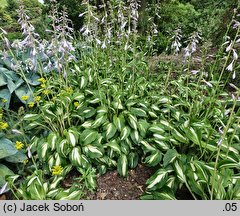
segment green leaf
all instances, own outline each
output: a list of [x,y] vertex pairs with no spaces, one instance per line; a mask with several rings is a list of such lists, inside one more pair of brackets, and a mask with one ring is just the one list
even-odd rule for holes
[[82,166],[81,159],[81,149],[78,147],[74,147],[76,148],[73,148],[69,156],[71,163],[75,166]]
[[154,125],[150,127],[149,128],[148,130],[154,133],[159,134],[163,134],[165,132],[161,127],[157,125]]
[[74,131],[70,129],[69,130],[68,132],[65,132],[66,137],[69,143],[74,147],[75,147],[78,142],[78,134]]
[[125,126],[121,132],[120,136],[120,140],[125,140],[127,137],[128,139],[128,137],[130,133],[130,128],[127,126]]
[[28,159],[26,155],[19,151],[15,154],[4,158],[5,161],[12,163],[22,163],[23,161]]
[[132,140],[135,144],[138,144],[140,140],[139,132],[137,130],[133,130],[130,132],[130,136]]
[[60,156],[67,158],[67,155],[71,152],[72,148],[72,147],[68,141],[69,140],[64,139],[56,146],[57,148],[57,152],[58,152]]
[[125,120],[123,114],[121,114],[118,116],[115,114],[113,117],[113,122],[116,127],[120,133],[122,131],[125,125]]
[[103,150],[99,147],[101,146],[86,145],[88,146],[84,146],[83,149],[84,153],[85,152],[87,156],[90,156],[88,157],[95,159],[93,158],[98,158],[103,157]]
[[162,158],[162,154],[159,150],[155,150],[155,151],[151,153],[151,155],[146,157],[144,161],[144,163],[148,165],[149,166],[155,166],[160,163],[160,162]]
[[14,175],[13,171],[12,171],[6,166],[0,163],[0,187],[2,187],[6,182],[5,180],[6,176],[10,175]]
[[83,75],[80,79],[80,89],[82,89],[86,87],[87,85],[87,81],[88,81]]
[[168,149],[163,158],[163,166],[165,167],[174,162],[175,161],[179,154],[178,153],[175,149]]
[[106,129],[106,137],[108,140],[112,138],[115,134],[117,130],[117,129],[114,125],[113,123],[109,123],[106,127],[107,131]]
[[180,142],[187,144],[188,144],[188,139],[181,134],[178,130],[174,129],[173,128],[172,133],[173,137]]
[[155,151],[157,149],[155,148],[146,141],[142,141],[144,140],[140,141],[141,144],[143,149],[147,152]]
[[97,115],[95,120],[92,125],[92,128],[97,128],[101,126],[107,119],[106,115],[99,115],[101,116]]
[[90,118],[95,115],[96,111],[93,107],[86,107],[80,110],[78,110],[79,113],[86,118]]
[[178,179],[183,182],[186,182],[186,177],[183,170],[183,166],[180,160],[175,160],[174,164],[173,164],[175,171],[177,174]]
[[47,139],[47,143],[48,141],[49,146],[53,152],[54,149],[56,149],[56,145],[58,136],[57,133],[51,132],[53,133],[50,133]]
[[47,142],[46,142],[39,144],[37,148],[37,150],[39,158],[43,159],[43,160],[47,159],[46,156],[48,148],[49,147]]
[[18,151],[15,147],[13,143],[8,139],[4,138],[0,138],[0,159],[16,154]]
[[105,146],[109,147],[114,151],[119,153],[120,155],[121,153],[121,149],[116,140],[115,139],[110,142],[104,145]]
[[127,119],[130,126],[135,130],[137,130],[137,118],[134,116],[130,114],[128,114],[128,118]]
[[141,117],[147,117],[147,115],[146,111],[140,108],[133,108],[133,106],[130,110],[130,112],[134,115]]
[[134,169],[137,165],[139,160],[139,156],[138,153],[132,152],[131,151],[128,155],[128,164],[130,169]]
[[128,163],[127,156],[124,154],[122,154],[119,158],[117,164],[117,169],[119,174],[124,177],[127,175],[128,169]]
[[167,170],[163,169],[160,169],[152,175],[147,181],[146,184],[148,185],[147,188],[149,190],[156,188],[155,186],[157,186],[157,188],[162,188],[165,184],[167,180],[168,174]]
[[41,115],[39,114],[26,114],[23,118],[24,120],[29,121],[34,121],[41,117]]
[[90,144],[97,139],[98,135],[98,132],[94,130],[89,129],[85,129],[82,133],[80,137],[81,137],[81,141],[85,144]]

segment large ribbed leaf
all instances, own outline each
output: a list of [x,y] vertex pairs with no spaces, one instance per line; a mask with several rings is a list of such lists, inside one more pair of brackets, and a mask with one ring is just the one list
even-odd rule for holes
[[0,141],[0,159],[13,155],[17,153],[17,150],[14,145],[11,141],[5,138],[1,138]]

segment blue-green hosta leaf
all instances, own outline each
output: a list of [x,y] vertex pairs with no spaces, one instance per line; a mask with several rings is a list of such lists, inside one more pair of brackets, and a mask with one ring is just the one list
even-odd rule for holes
[[15,147],[13,143],[8,139],[4,138],[0,138],[0,159],[16,154],[18,151]]
[[97,139],[98,135],[98,132],[94,130],[89,129],[85,129],[82,133],[80,137],[81,137],[81,141],[86,144],[90,144]]
[[[0,72],[0,82],[0,87],[6,85],[7,85],[7,81],[5,76],[3,75],[4,74]],[[0,71],[1,71],[2,68],[0,66]]]
[[4,158],[5,161],[12,163],[22,163],[23,161],[28,159],[25,153],[24,155],[23,153],[19,151],[15,154]]
[[[11,94],[9,90],[5,88],[3,89],[1,89],[0,92],[0,107],[5,107],[7,110],[9,107],[11,98]],[[5,103],[3,103],[1,99],[4,99],[8,101]]]
[[134,169],[137,165],[139,160],[139,156],[138,153],[132,152],[131,151],[128,155],[128,164],[130,169]]
[[113,117],[113,122],[116,127],[120,133],[122,131],[125,125],[125,120],[123,114],[121,114],[118,116],[115,114]]
[[163,158],[163,166],[165,167],[174,162],[179,155],[177,151],[174,149],[168,149]]
[[136,116],[143,117],[147,117],[147,115],[146,111],[140,108],[136,108],[132,107],[130,110],[131,113]]
[[149,166],[155,166],[160,163],[160,162],[162,158],[162,153],[158,150],[157,150],[153,152],[152,153],[151,155],[146,157],[144,161],[144,163],[148,165]]
[[87,145],[88,146],[85,146],[84,145],[83,150],[87,156],[94,159],[95,158],[99,158],[103,156],[103,149],[99,147],[101,146],[99,146]]
[[6,183],[5,178],[6,176],[10,175],[14,175],[13,171],[12,171],[6,166],[0,163],[0,188]]
[[127,175],[128,169],[128,163],[127,156],[124,154],[122,154],[119,158],[117,164],[117,169],[119,174],[124,177]]
[[167,180],[168,176],[168,174],[167,170],[163,169],[160,169],[152,175],[146,182],[147,186],[147,190],[150,190],[156,188],[155,186],[157,186],[157,188],[162,188],[165,184]]
[[106,137],[108,140],[112,138],[115,134],[117,130],[117,129],[113,123],[109,123],[106,127]]
[[123,140],[125,140],[127,137],[128,139],[128,137],[130,134],[130,128],[127,126],[125,126],[122,130],[120,135],[120,139]]

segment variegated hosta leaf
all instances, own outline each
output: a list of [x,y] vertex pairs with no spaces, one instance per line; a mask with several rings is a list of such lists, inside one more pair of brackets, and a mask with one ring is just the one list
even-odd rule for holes
[[64,133],[69,143],[74,147],[75,147],[78,142],[78,133],[76,131],[69,129],[68,131],[64,131],[66,132]]
[[128,139],[128,137],[130,134],[130,128],[127,126],[125,126],[122,130],[120,135],[120,139],[123,140],[125,140],[127,137]]
[[183,169],[183,166],[180,160],[175,160],[173,164],[173,166],[175,170],[175,171],[177,174],[178,179],[183,182],[186,182],[186,177],[184,173],[185,173]]
[[138,131],[136,130],[132,130],[130,133],[131,140],[136,144],[138,144],[140,141],[140,135]]
[[101,106],[97,108],[97,114],[100,115],[104,115],[108,113],[108,111],[107,107],[103,106]]
[[128,163],[127,156],[124,154],[122,154],[119,158],[117,164],[117,169],[119,174],[124,177],[127,176],[128,168]]
[[148,111],[148,114],[153,118],[158,118],[158,115],[154,112],[152,111]]
[[66,192],[65,194],[63,193],[62,195],[61,192],[56,196],[56,199],[59,200],[79,200],[80,198],[83,194],[82,190],[74,190],[76,191],[72,191],[71,193]]
[[145,120],[139,120],[138,123],[138,130],[140,134],[141,137],[144,138],[146,137],[147,131],[149,128],[150,124]]
[[113,140],[103,146],[109,147],[114,151],[120,154],[121,154],[121,148],[118,144],[116,140],[115,139]]
[[201,145],[201,139],[198,134],[196,130],[197,129],[195,129],[191,127],[189,128],[184,128],[185,133],[188,139],[189,139],[195,144]]
[[144,161],[144,163],[148,165],[149,166],[155,166],[160,163],[160,162],[162,158],[162,154],[159,150],[155,150],[155,151],[150,154],[152,155],[147,156]]
[[130,146],[126,141],[125,139],[125,141],[121,141],[120,144],[121,150],[124,154],[128,155],[130,150]]
[[23,118],[23,120],[30,121],[34,121],[40,118],[42,116],[39,114],[26,114]]
[[130,110],[131,113],[136,116],[143,117],[147,117],[147,115],[146,111],[140,108],[136,108],[132,107]]
[[73,148],[69,156],[69,158],[71,162],[74,166],[82,166],[81,161],[81,149],[78,147],[74,147],[76,148]]
[[80,136],[81,142],[83,142],[85,144],[90,144],[97,139],[98,135],[98,132],[94,130],[89,129],[85,129]]
[[77,92],[73,94],[72,99],[73,100],[78,101],[78,102],[82,101],[85,97],[83,93],[79,93]]
[[42,158],[40,159],[45,160],[47,155],[47,152],[49,148],[49,146],[47,142],[45,142],[41,144],[38,144],[38,146],[37,150],[39,158]]
[[160,140],[154,139],[153,138],[153,142],[157,144],[154,144],[155,147],[163,151],[165,151],[171,148],[170,147],[166,142]]
[[163,166],[166,167],[170,164],[172,164],[177,158],[179,156],[178,152],[174,149],[168,149],[163,158]]
[[138,163],[139,159],[139,157],[138,153],[132,152],[131,151],[128,155],[128,164],[130,169],[132,169],[136,167]]
[[115,134],[117,130],[117,129],[113,123],[109,123],[106,127],[106,137],[108,140],[112,138]]
[[137,118],[133,115],[132,114],[128,114],[128,115],[127,119],[130,126],[131,127],[135,130],[137,130]]
[[113,117],[113,122],[116,127],[120,133],[122,131],[125,125],[125,121],[124,116],[125,115],[121,114],[118,116],[115,114]]
[[93,107],[84,107],[86,108],[79,109],[78,112],[80,114],[86,118],[89,118],[95,115],[96,111]]
[[80,89],[84,89],[87,85],[87,80],[83,75],[80,79],[80,87],[79,85]]
[[99,158],[103,156],[103,150],[104,149],[100,148],[100,146],[87,145],[83,147],[83,151],[85,152],[86,156],[87,156],[94,159],[95,158]]
[[148,130],[154,133],[159,134],[163,134],[165,132],[162,127],[161,127],[158,125],[152,125],[152,126],[148,128]]
[[172,130],[173,128],[173,127],[168,121],[164,120],[160,120],[161,127],[165,130]]
[[145,152],[149,152],[154,151],[157,149],[152,146],[154,145],[151,145],[146,141],[143,140],[140,142],[142,147]]
[[173,137],[180,142],[187,144],[188,144],[188,139],[179,132],[178,130],[174,129],[173,128],[172,133]]
[[64,139],[59,143],[58,143],[56,147],[57,147],[57,152],[58,152],[60,156],[67,158],[67,155],[71,152],[72,148],[73,147],[69,144],[68,140]]
[[167,180],[168,176],[168,171],[164,169],[160,169],[152,175],[147,181],[146,183],[147,185],[147,190],[153,190],[157,187],[158,189],[163,187],[165,184]]
[[96,118],[91,127],[93,128],[97,128],[101,126],[107,119],[107,116],[105,115],[97,115]]

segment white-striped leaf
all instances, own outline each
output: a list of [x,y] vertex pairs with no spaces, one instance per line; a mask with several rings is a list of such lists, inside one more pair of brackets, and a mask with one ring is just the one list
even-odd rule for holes
[[74,166],[78,166],[77,167],[82,165],[81,162],[81,149],[78,147],[74,147],[76,148],[73,148],[70,154],[69,158],[71,162]]
[[186,182],[186,177],[184,173],[183,168],[179,160],[175,160],[174,164],[173,164],[175,171],[177,174],[178,179],[183,182]]
[[86,87],[87,83],[87,80],[83,75],[80,79],[80,89],[82,89]]
[[38,145],[38,155],[41,159],[45,160],[46,158],[46,156],[49,146],[47,142],[45,142],[43,143]]
[[97,119],[93,122],[92,127],[93,128],[97,128],[103,124],[107,119],[106,115],[100,115],[99,117],[99,115],[95,118]]
[[143,149],[147,152],[154,151],[157,149],[152,146],[146,141],[142,141],[144,140],[140,141],[140,144],[141,142]]
[[147,115],[146,111],[140,108],[131,108],[130,111],[132,114],[140,117],[147,117]]
[[122,154],[119,158],[117,164],[117,169],[119,174],[124,177],[127,175],[128,169],[128,163],[127,156],[124,154]]
[[36,120],[42,116],[39,114],[28,114],[24,116],[23,119],[24,120],[28,121],[32,121]]
[[116,127],[120,133],[125,125],[125,120],[123,114],[118,115],[120,116],[114,115],[113,118],[113,122]]
[[50,133],[47,139],[49,146],[50,147],[52,151],[56,148],[57,139],[58,137],[57,133],[51,132],[53,133]]
[[121,149],[119,145],[118,144],[115,139],[110,142],[104,145],[108,147],[109,147],[114,151],[119,153],[120,154],[121,153]]
[[152,154],[146,157],[144,161],[144,163],[148,165],[149,166],[155,166],[160,163],[160,162],[162,158],[162,154],[159,150],[155,150],[157,151],[152,152]]
[[85,152],[88,157],[89,155],[89,157],[94,159],[95,158],[99,158],[103,156],[103,153],[101,149],[99,148],[101,147],[90,145],[85,146],[83,147],[83,151]]
[[82,132],[81,137],[81,141],[86,144],[90,144],[97,139],[98,135],[98,132],[94,130],[88,129],[86,129]]
[[107,131],[106,129],[106,137],[108,140],[112,138],[115,134],[117,130],[113,123],[109,123],[106,127]]
[[130,128],[127,126],[125,126],[121,132],[120,138],[121,140],[125,140],[127,137],[128,139],[128,137],[130,133]]
[[160,169],[152,175],[146,182],[147,186],[148,184],[147,189],[149,190],[154,189],[155,186],[157,186],[157,188],[162,188],[165,184],[167,180],[168,174],[168,172],[164,169]]
[[137,130],[137,118],[134,116],[130,114],[128,114],[128,119],[127,117],[129,125],[135,130]]
[[165,132],[161,127],[157,125],[154,125],[150,127],[149,128],[148,130],[154,133],[161,134],[163,134]]

